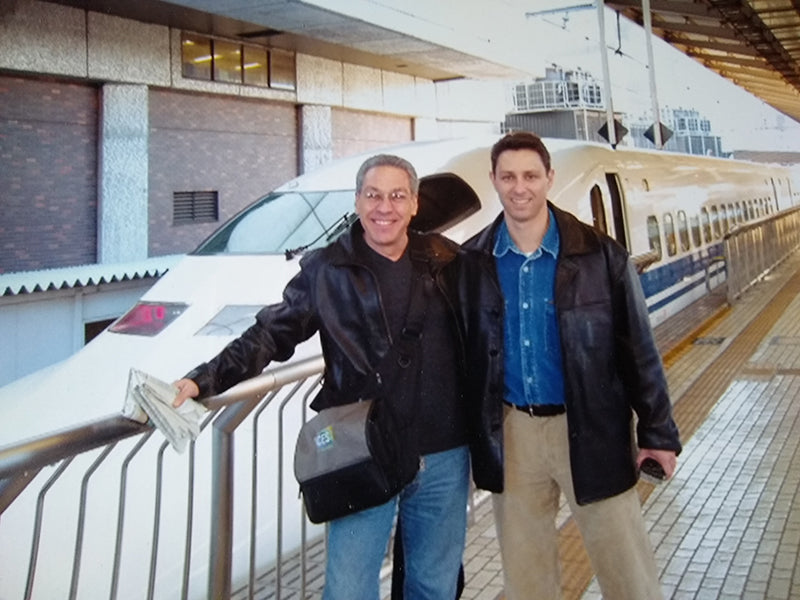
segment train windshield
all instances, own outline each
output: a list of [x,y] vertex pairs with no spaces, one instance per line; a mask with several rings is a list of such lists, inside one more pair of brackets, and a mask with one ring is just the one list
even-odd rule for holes
[[199,255],[220,254],[278,254],[324,246],[343,230],[353,220],[354,190],[338,190],[318,192],[275,192],[268,195],[235,217],[200,245],[194,253]]
[[[307,250],[327,245],[357,219],[354,213],[355,190],[314,191],[289,191],[271,193],[235,217],[200,245],[194,254],[204,255],[225,254],[285,254],[288,258]],[[476,193],[463,179],[452,173],[439,173],[420,178],[419,197],[419,210],[410,225],[414,229],[425,232],[442,232],[480,209],[480,201]]]

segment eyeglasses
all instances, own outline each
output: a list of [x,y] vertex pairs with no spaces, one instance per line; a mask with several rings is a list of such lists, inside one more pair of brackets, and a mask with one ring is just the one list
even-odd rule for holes
[[362,192],[361,195],[368,203],[376,205],[383,202],[384,198],[388,198],[392,204],[402,204],[409,200],[411,196],[407,191],[401,190],[397,190],[384,194],[372,189],[367,190]]

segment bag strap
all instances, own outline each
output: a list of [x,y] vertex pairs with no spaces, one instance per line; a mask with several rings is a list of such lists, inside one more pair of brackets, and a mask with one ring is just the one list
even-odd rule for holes
[[[370,397],[374,388],[381,388],[387,371],[398,367],[410,368],[415,360],[419,360],[420,347],[428,299],[434,285],[431,275],[427,271],[417,274],[412,285],[410,298],[406,316],[405,324],[387,352],[367,376],[364,392],[361,397],[366,398]],[[414,390],[414,397],[418,396]]]

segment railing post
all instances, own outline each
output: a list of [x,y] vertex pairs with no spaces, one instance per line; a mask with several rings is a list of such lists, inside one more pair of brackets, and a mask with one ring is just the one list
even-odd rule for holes
[[227,600],[231,594],[233,527],[234,484],[233,477],[234,459],[233,432],[260,402],[264,393],[254,398],[226,408],[213,424],[212,439],[212,471],[210,541],[208,598],[216,600]]

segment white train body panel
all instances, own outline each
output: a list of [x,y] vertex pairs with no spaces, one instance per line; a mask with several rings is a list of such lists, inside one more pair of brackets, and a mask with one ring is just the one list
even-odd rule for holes
[[[133,366],[171,382],[216,353],[243,330],[259,307],[280,301],[283,287],[298,270],[298,257],[287,260],[282,252],[267,254],[248,251],[239,238],[285,230],[293,245],[315,238],[292,230],[292,196],[334,190],[340,194],[336,204],[324,209],[331,216],[325,226],[353,209],[355,172],[365,156],[343,160],[296,179],[276,190],[288,203],[266,223],[245,225],[227,241],[237,254],[188,254],[144,295],[141,302],[185,304],[183,312],[156,336],[132,335],[106,331],[65,362],[0,388],[0,446],[119,412],[123,403],[129,370]],[[800,184],[783,169],[724,160],[656,152],[614,150],[598,145],[547,139],[555,171],[555,184],[550,196],[556,204],[592,224],[592,188],[599,190],[610,232],[620,222],[630,254],[637,256],[652,250],[646,219],[655,215],[662,227],[661,244],[664,248],[663,223],[664,213],[698,215],[701,207],[759,200],[781,210],[797,202]],[[417,143],[385,150],[409,158],[423,178],[438,173],[452,173],[468,184],[480,201],[480,209],[448,227],[443,233],[462,243],[496,218],[501,208],[489,179],[489,150],[493,140]],[[650,266],[641,277],[653,323],[658,324],[724,280],[723,266],[709,260],[721,252],[721,241],[717,236],[709,243],[681,248]],[[12,514],[0,520],[0,540],[27,539],[32,500],[12,505]],[[5,572],[26,571],[28,555],[26,545],[0,543],[0,561]],[[203,328],[226,307],[244,307],[243,316],[209,334]],[[84,549],[85,564],[108,563],[109,545],[99,537]],[[96,580],[86,575],[80,586],[86,597],[107,596],[106,582],[99,566]],[[70,568],[55,556],[46,563],[53,581],[51,593],[64,592],[62,571]],[[164,521],[163,536],[182,538],[183,518],[177,515]],[[74,490],[59,516],[68,531],[75,519]],[[0,597],[19,597],[19,584],[0,576]],[[175,582],[158,584],[156,597],[174,598],[179,577],[173,571]],[[299,347],[294,358],[316,354],[320,350],[315,337]],[[260,525],[258,536],[265,540],[274,539],[276,524],[268,518]],[[177,482],[183,481],[184,461],[169,459],[166,465]],[[277,465],[260,466],[262,486],[275,482]],[[107,476],[108,498],[117,498],[119,482],[112,473]],[[128,581],[131,590],[120,592],[120,597],[141,597],[141,585]],[[140,473],[143,493],[152,493],[147,473]],[[100,529],[114,529],[99,522],[90,525],[91,535],[101,535]],[[247,561],[236,560],[234,577],[241,578]],[[618,217],[612,209],[615,184],[619,187]],[[141,543],[147,551],[147,539],[126,539],[133,549]],[[294,526],[285,531],[289,539],[299,539],[299,528]],[[252,452],[246,445],[237,450],[237,462]],[[298,502],[295,489],[289,489],[284,502]],[[137,519],[135,503],[128,502],[129,519]],[[198,490],[207,484],[207,474],[199,474]],[[202,581],[195,584],[196,597],[203,597]],[[159,555],[169,571],[171,555]],[[59,501],[49,501],[49,509],[59,511]],[[53,597],[44,582],[41,597]],[[71,543],[68,537],[55,542],[56,547]],[[199,496],[197,514],[207,507]],[[260,557],[268,561],[270,549],[264,549]],[[292,432],[286,445],[291,459]],[[201,564],[206,546],[198,548]],[[241,477],[250,477],[245,463]],[[144,558],[133,556],[130,565]],[[247,514],[247,506],[236,508]],[[197,452],[208,453],[207,445]]]

